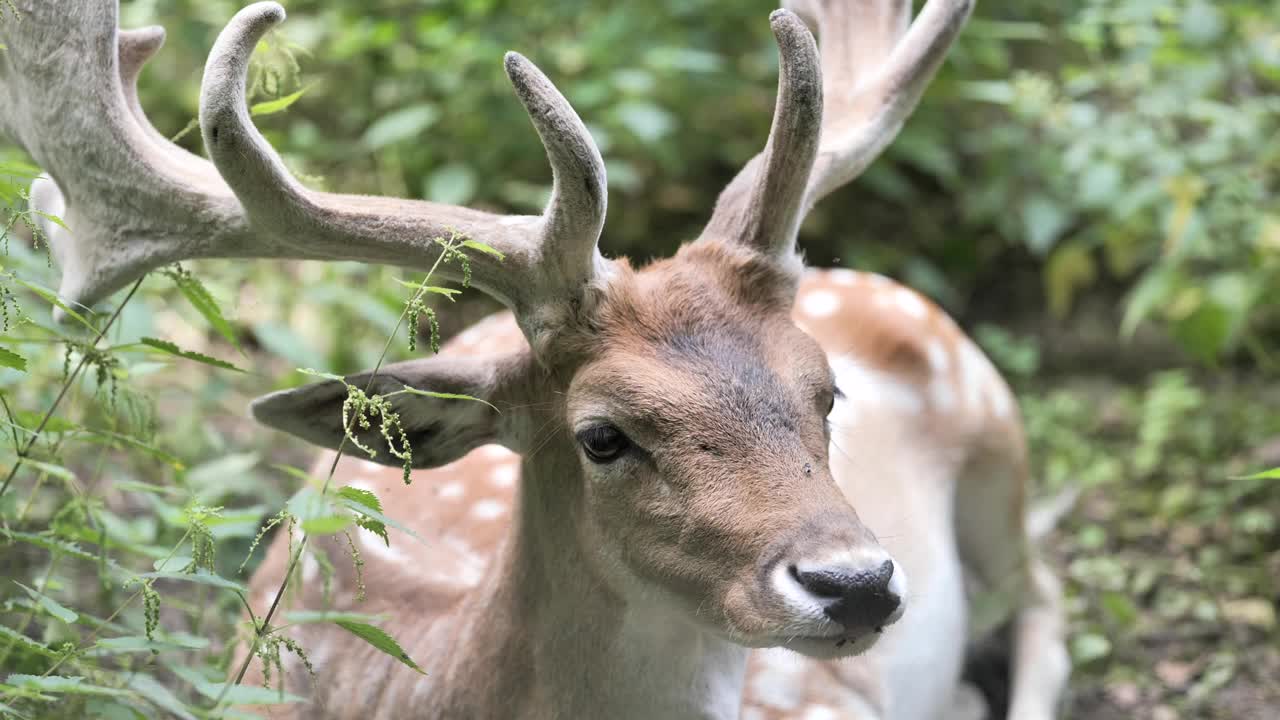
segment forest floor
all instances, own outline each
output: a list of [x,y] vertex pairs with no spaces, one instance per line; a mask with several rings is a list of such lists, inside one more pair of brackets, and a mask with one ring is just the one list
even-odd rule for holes
[[1277,605],[1280,601],[1280,478],[1247,478],[1280,464],[1280,387],[1222,372],[1215,377],[1194,379],[1178,370],[1152,374],[1137,385],[1086,376],[1038,382],[1020,392],[1035,464],[1041,475],[1041,495],[1072,485],[1082,489],[1078,503],[1044,547],[1067,584],[1071,652],[1074,664],[1065,717],[1082,720],[1264,719],[1280,717],[1280,635],[1277,631]]

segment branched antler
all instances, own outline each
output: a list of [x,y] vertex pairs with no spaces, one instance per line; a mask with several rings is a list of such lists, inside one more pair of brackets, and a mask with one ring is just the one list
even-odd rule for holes
[[[971,13],[974,0],[930,0],[912,23],[911,0],[784,0],[784,4],[819,32],[821,67],[807,63],[805,44],[778,35],[782,64],[777,111],[766,149],[747,164],[724,190],[702,236],[736,240],[771,254],[792,253],[797,224],[816,202],[861,174],[896,136],[911,113]],[[798,166],[812,155],[805,150],[811,142],[818,145],[811,172],[798,179],[796,170],[779,171],[776,155],[791,155],[791,165]],[[822,83],[822,103],[816,103],[788,88],[807,82]],[[794,116],[808,117],[810,122],[798,122]],[[779,27],[779,16],[775,13],[775,34]]]
[[137,99],[136,75],[164,41],[162,28],[117,31],[117,3],[107,0],[24,0],[22,23],[0,25],[0,38],[10,48],[0,59],[0,126],[52,176],[34,183],[31,200],[37,209],[62,217],[70,231],[50,223],[45,229],[63,275],[59,292],[68,303],[90,304],[154,268],[187,258],[288,258],[367,261],[426,269],[440,250],[434,239],[458,233],[497,248],[505,260],[479,254],[471,264],[476,285],[516,310],[531,333],[580,306],[595,278],[609,268],[596,247],[607,203],[604,164],[584,124],[549,80],[530,62],[514,52],[506,55],[506,70],[548,153],[554,182],[551,200],[542,216],[505,216],[431,202],[313,192],[298,184],[250,121],[245,95],[249,55],[262,35],[284,19],[284,9],[274,2],[260,2],[240,10],[220,35],[208,59],[201,95],[201,127],[213,164],[167,141],[147,120]]

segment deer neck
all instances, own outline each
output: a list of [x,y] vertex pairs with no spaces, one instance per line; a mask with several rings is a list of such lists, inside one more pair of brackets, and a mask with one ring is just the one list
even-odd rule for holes
[[[525,460],[511,535],[482,584],[466,602],[471,611],[460,641],[450,651],[468,653],[455,659],[452,687],[471,686],[475,702],[460,703],[478,716],[736,719],[749,651],[706,632],[654,602],[637,597],[624,597],[601,577],[599,559],[591,557],[582,544],[583,483],[578,460],[571,450],[554,455],[547,447],[532,460]],[[488,685],[476,686],[476,678],[489,678]]]

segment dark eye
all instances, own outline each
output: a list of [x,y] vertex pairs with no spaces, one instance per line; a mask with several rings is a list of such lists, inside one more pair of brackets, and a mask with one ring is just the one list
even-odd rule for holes
[[577,434],[577,438],[589,458],[594,462],[602,464],[609,463],[619,458],[630,446],[630,441],[622,432],[612,425],[604,424],[585,429]]
[[831,392],[829,402],[828,400],[826,415],[829,415],[833,411],[836,400],[843,397],[843,392],[837,387],[833,387]]

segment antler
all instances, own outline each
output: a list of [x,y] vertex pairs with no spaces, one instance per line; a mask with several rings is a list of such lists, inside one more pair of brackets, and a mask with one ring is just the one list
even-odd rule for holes
[[[823,102],[816,105],[801,96],[791,100],[786,89],[797,82],[790,67],[805,71],[800,47],[779,40],[782,63],[777,111],[766,149],[746,165],[722,193],[703,236],[735,239],[773,255],[793,252],[797,224],[816,202],[862,173],[900,131],[970,15],[975,0],[929,0],[915,21],[911,22],[911,0],[786,0],[782,3],[819,31]],[[786,115],[815,113],[821,113],[820,142],[802,191],[770,192],[769,188],[793,182],[772,177],[778,147],[785,147],[802,160],[810,128],[781,121]],[[794,178],[793,169],[783,172],[783,178]],[[811,74],[816,83],[818,73],[815,68]]]
[[[0,59],[0,126],[53,177],[33,184],[32,205],[63,218],[71,232],[50,223],[45,229],[63,274],[60,292],[66,302],[90,304],[156,267],[187,258],[286,258],[366,261],[426,269],[441,251],[433,239],[457,233],[485,243],[505,254],[505,261],[479,254],[471,262],[474,284],[516,310],[528,332],[549,321],[547,306],[574,307],[608,265],[596,249],[607,206],[603,160],[583,123],[550,81],[530,62],[514,52],[506,56],[507,72],[545,147],[554,173],[552,197],[542,216],[505,216],[437,203],[313,192],[298,184],[250,121],[244,92],[249,56],[262,35],[285,18],[281,6],[263,1],[240,10],[220,35],[207,62],[201,97],[201,126],[213,165],[172,144],[150,125],[137,101],[135,77],[163,40],[162,28],[117,32],[117,3],[100,0],[28,0],[20,5],[21,21],[0,24],[0,36],[9,49]],[[456,280],[461,271],[441,266],[440,273]]]

